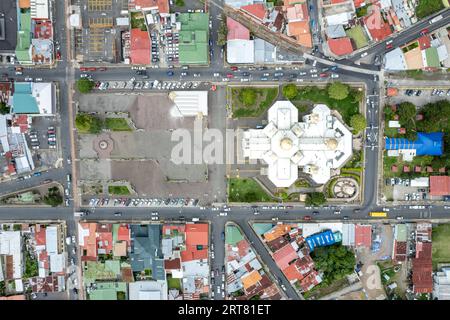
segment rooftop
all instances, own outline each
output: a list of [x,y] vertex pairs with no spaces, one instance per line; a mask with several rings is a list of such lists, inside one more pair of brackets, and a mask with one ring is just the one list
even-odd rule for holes
[[135,28],[136,29],[131,29],[130,35],[131,41],[130,39],[131,44],[130,53],[131,62],[134,64],[143,64],[145,65],[150,64],[150,60],[151,56],[150,51],[150,41],[149,36],[147,31],[143,31],[139,29]]
[[15,50],[17,42],[17,0],[2,0],[0,3],[0,51],[8,51],[12,52]]
[[334,39],[328,39],[327,43],[331,51],[338,56],[345,55],[349,54],[353,52],[353,47],[350,38],[346,37],[342,38]]
[[439,196],[450,195],[450,176],[430,176],[430,195],[435,196]]

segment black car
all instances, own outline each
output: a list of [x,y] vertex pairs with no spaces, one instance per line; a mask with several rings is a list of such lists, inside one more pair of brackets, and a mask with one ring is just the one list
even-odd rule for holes
[[314,215],[318,215],[319,213],[319,211],[313,211],[312,214]]

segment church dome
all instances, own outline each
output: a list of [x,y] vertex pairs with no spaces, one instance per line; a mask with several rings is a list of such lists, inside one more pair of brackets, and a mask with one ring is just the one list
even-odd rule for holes
[[281,139],[280,144],[281,149],[287,151],[291,149],[292,147],[292,141],[291,139],[286,137],[286,138]]
[[332,138],[331,139],[327,139],[325,142],[326,145],[329,150],[334,150],[336,149],[338,145],[338,141],[336,139]]

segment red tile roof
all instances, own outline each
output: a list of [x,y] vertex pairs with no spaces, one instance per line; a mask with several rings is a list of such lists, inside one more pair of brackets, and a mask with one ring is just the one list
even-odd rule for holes
[[282,248],[277,251],[273,254],[273,258],[280,269],[283,270],[287,267],[288,267],[289,263],[290,262],[297,258],[298,258],[298,256],[293,248],[289,243]]
[[123,241],[130,242],[130,231],[128,227],[128,225],[120,225],[118,229],[118,233],[117,240],[119,241]]
[[398,166],[396,165],[392,165],[391,167],[391,171],[394,172],[398,172]]
[[196,245],[208,246],[208,224],[190,224],[186,225],[185,234],[186,232],[186,246],[198,246]]
[[432,270],[432,243],[430,242],[422,243],[424,242],[416,242],[416,258],[414,258],[412,262],[413,266],[412,268],[413,276],[412,274],[413,289],[415,293],[431,293],[433,289]]
[[359,8],[360,7],[365,3],[365,0],[353,0],[354,2],[354,4],[355,8]]
[[358,248],[358,246],[363,246],[367,248],[371,247],[371,240],[372,232],[371,234],[372,229],[371,225],[361,225],[357,224],[355,227],[355,244]]
[[227,30],[228,28],[227,40],[237,40],[235,39],[244,40],[249,40],[250,38],[250,33],[248,29],[244,26],[238,22],[228,17],[227,18]]
[[197,250],[196,249],[191,247],[186,250],[181,252],[181,258],[182,262],[186,262],[196,260],[203,259],[207,259],[208,255],[208,251],[207,249]]
[[410,167],[406,165],[404,165],[403,168],[403,172],[410,172]]
[[342,3],[348,0],[331,0],[332,5],[333,4],[337,4]]
[[160,13],[169,13],[169,4],[168,0],[133,0],[129,2],[131,6],[143,8],[151,8],[158,7],[158,9]]
[[392,32],[389,24],[384,22],[379,6],[380,5],[372,5],[371,8],[373,9],[372,14],[363,18],[366,26],[371,36],[374,41],[381,41],[390,35]]
[[250,5],[242,6],[240,9],[247,12],[248,13],[254,17],[255,17],[260,20],[262,20],[265,18],[266,14],[266,10],[264,5],[262,4],[254,4]]
[[145,65],[150,64],[150,40],[147,31],[142,31],[136,28],[131,30],[130,36],[131,40],[130,56],[132,64],[143,64]]
[[45,245],[46,243],[46,229],[44,226],[38,225],[36,227],[35,238],[37,246],[38,245]]
[[348,37],[343,37],[345,38],[333,39],[328,39],[327,43],[331,51],[338,56],[345,55],[349,54],[353,52],[353,47],[351,41]]
[[430,176],[430,195],[435,196],[437,196],[450,195],[450,176]]
[[303,276],[298,270],[296,264],[292,264],[283,270],[283,272],[284,274],[289,281],[293,281],[300,280],[304,277]]
[[244,240],[239,241],[236,245],[238,249],[238,252],[239,256],[243,257],[248,253],[250,246],[247,240],[243,239]]
[[108,254],[112,251],[113,247],[113,237],[111,232],[99,232],[97,238],[97,248],[99,249],[103,249],[107,252],[105,253]]
[[395,241],[394,246],[394,260],[398,262],[404,261],[406,260],[406,256],[407,244],[408,243],[404,242]]
[[425,36],[420,37],[418,40],[420,47],[421,50],[423,50],[427,49],[431,47],[431,41],[430,37],[425,35]]
[[181,262],[179,258],[174,258],[176,259],[168,260],[164,260],[164,269],[167,270],[176,270],[181,268]]

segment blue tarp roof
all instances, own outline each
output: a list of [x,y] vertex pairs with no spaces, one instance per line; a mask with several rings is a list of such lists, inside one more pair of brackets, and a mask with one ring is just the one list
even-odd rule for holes
[[428,155],[439,156],[443,154],[443,133],[441,132],[426,133],[418,132],[416,141],[412,141],[402,138],[385,138],[385,144],[387,150],[412,149],[410,150],[415,149],[418,156],[424,155]]
[[316,234],[307,237],[306,240],[310,249],[310,251],[313,251],[315,247],[329,246],[334,244],[335,242],[336,244],[336,240],[332,231],[330,230],[326,230],[326,231]]

